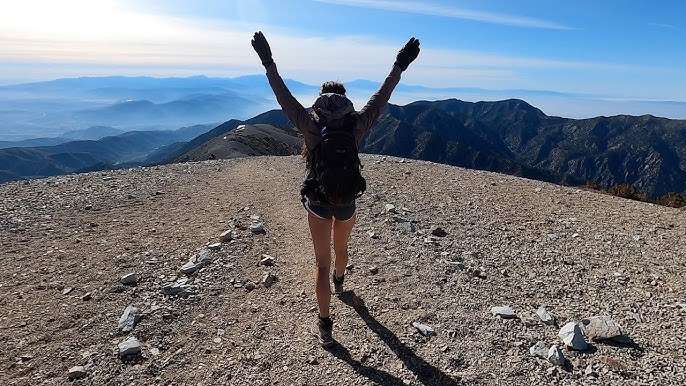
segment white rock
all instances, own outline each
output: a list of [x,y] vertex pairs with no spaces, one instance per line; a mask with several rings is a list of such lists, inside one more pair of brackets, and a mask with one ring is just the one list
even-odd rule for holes
[[548,353],[548,349],[543,341],[539,341],[534,345],[529,348],[530,355],[544,359],[547,359]]
[[506,306],[496,306],[492,307],[490,311],[494,316],[498,316],[504,319],[511,319],[516,318],[516,316],[514,310],[508,305],[504,305]]
[[548,312],[545,306],[540,306],[536,311],[536,313],[539,318],[544,324],[549,325],[556,325],[557,322],[555,316]]
[[133,272],[134,273],[129,273],[124,275],[120,278],[120,282],[125,285],[134,285],[138,282],[138,277],[137,273]]
[[560,330],[558,334],[559,338],[564,342],[566,346],[579,351],[585,351],[588,347],[588,345],[581,329],[577,322],[569,322],[563,326]]
[[554,345],[549,348],[547,355],[547,360],[551,363],[557,366],[566,367],[567,361],[561,349],[556,345]]
[[424,336],[431,336],[435,334],[435,332],[433,328],[425,324],[423,324],[419,322],[413,322],[412,325],[414,327]]
[[221,250],[221,243],[212,243],[207,246],[208,249],[212,251],[217,251]]
[[605,340],[619,337],[624,335],[621,328],[613,319],[608,316],[597,316],[581,320],[581,325],[582,331],[586,338],[592,340]]

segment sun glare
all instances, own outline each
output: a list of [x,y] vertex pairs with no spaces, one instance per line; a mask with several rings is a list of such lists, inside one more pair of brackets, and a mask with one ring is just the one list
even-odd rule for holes
[[32,40],[36,39],[47,40],[92,41],[120,41],[144,37],[168,38],[176,36],[180,31],[172,26],[169,22],[153,15],[147,15],[134,12],[123,7],[115,1],[101,0],[96,1],[78,0],[46,1],[30,0],[22,1],[5,1],[0,14],[0,31],[3,36],[24,40]]

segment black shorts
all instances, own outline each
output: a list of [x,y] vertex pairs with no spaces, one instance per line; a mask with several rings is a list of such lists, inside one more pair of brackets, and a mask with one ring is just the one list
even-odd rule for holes
[[333,218],[339,221],[346,221],[352,218],[356,212],[356,206],[354,200],[350,205],[342,206],[333,206],[331,205],[313,201],[305,197],[302,201],[305,208],[308,212],[321,219],[331,220]]

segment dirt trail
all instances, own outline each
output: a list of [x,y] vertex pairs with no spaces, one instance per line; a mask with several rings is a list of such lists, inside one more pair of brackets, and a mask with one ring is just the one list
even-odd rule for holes
[[[345,284],[353,291],[333,301],[335,335],[340,344],[332,353],[320,349],[308,331],[316,315],[312,281],[313,260],[305,214],[297,195],[303,167],[298,157],[265,157],[175,165],[61,177],[0,186],[0,345],[0,385],[126,385],[130,384],[197,385],[514,384],[683,384],[686,380],[685,340],[686,314],[678,304],[686,301],[686,212],[518,178],[427,163],[364,156],[370,191],[357,203],[359,220],[351,241],[351,270]],[[564,351],[574,368],[567,373],[529,355],[528,348],[539,340],[558,345],[557,329],[536,321],[532,312],[543,303],[564,322],[594,315],[611,315],[636,345],[619,347],[598,343],[587,353]],[[266,236],[238,228],[239,238],[213,254],[213,262],[191,276],[198,293],[185,299],[162,294],[161,285],[179,277],[179,268],[206,245],[217,241],[220,232],[251,224],[250,216],[261,216]],[[116,345],[131,334],[143,343],[143,358],[130,364],[119,360]],[[130,334],[117,332],[117,320],[129,303],[141,309],[143,317]],[[512,304],[520,319],[503,321],[490,315],[492,305]],[[69,367],[86,365],[87,377],[74,381],[66,379]],[[410,325],[417,320],[433,327],[437,335],[425,338]],[[141,277],[135,288],[118,284],[120,276],[135,271]],[[270,289],[259,283],[266,271],[279,277]],[[275,257],[275,267],[257,266],[264,253]],[[447,236],[426,241],[435,226],[445,228]],[[386,213],[385,204],[394,204],[396,213]],[[247,282],[258,284],[252,292],[245,289]]]

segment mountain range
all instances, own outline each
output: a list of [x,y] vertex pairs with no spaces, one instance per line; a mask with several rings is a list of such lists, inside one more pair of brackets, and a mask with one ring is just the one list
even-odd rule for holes
[[[275,106],[269,86],[263,74],[232,78],[212,78],[201,76],[182,78],[124,77],[92,77],[70,78],[0,87],[0,140],[11,141],[50,137],[66,137],[65,132],[100,125],[112,126],[122,131],[143,130],[166,130],[183,125],[225,121],[230,118],[246,119]],[[315,93],[316,87],[287,79],[288,86],[296,93]]]
[[[671,192],[686,194],[686,121],[649,116],[619,116],[576,119],[549,116],[522,100],[514,99],[492,102],[467,102],[455,99],[438,101],[417,101],[404,106],[390,105],[364,139],[360,151],[431,161],[476,169],[495,171],[568,185],[582,185],[588,183],[606,188],[621,184],[629,184],[653,199]],[[280,110],[273,110],[244,121],[230,120],[215,127],[201,126],[190,135],[171,132],[134,132],[95,141],[79,141],[44,147],[0,150],[0,165],[15,165],[10,168],[4,167],[2,180],[50,175],[130,164],[158,164],[260,155],[284,155],[298,152],[303,140]]]
[[43,177],[78,172],[106,169],[113,169],[128,165],[145,164],[148,156],[161,147],[177,142],[187,141],[210,129],[213,125],[196,125],[171,131],[133,131],[113,136],[109,136],[96,140],[73,140],[52,146],[24,147],[15,147],[0,149],[0,182],[4,182],[18,179]]
[[[65,137],[64,132],[82,129],[96,125],[112,126],[122,131],[143,130],[168,130],[184,125],[224,121],[230,118],[245,119],[277,106],[265,76],[260,74],[228,78],[197,76],[180,78],[126,77],[122,76],[67,78],[48,81],[5,86],[0,86],[0,141],[14,141],[37,138]],[[404,104],[419,100],[439,100],[454,98],[470,101],[493,101],[515,98],[524,99],[550,113],[580,118],[601,115],[613,115],[619,112],[639,115],[647,113],[674,118],[686,118],[686,101],[634,100],[606,95],[591,95],[542,90],[508,89],[494,90],[472,87],[430,87],[400,83],[396,89],[392,101],[397,104]],[[371,94],[379,88],[379,82],[357,79],[345,83],[349,96],[359,109]],[[304,102],[310,102],[317,93],[318,86],[287,79],[288,88]]]
[[[431,161],[477,169],[495,171],[568,185],[582,185],[588,183],[606,188],[621,184],[629,184],[653,199],[671,192],[686,193],[686,121],[654,117],[649,115],[639,116],[622,115],[578,120],[551,116],[521,100],[514,99],[492,102],[468,102],[451,99],[436,102],[420,101],[403,106],[391,105],[364,139],[360,151],[368,153],[390,155]],[[218,151],[202,151],[211,142],[216,148],[219,138],[240,125],[239,121],[229,121],[181,148],[167,158],[166,163],[190,160],[211,159]],[[286,119],[280,111],[276,110],[248,120],[251,124],[261,123],[283,128],[289,127]]]
[[105,137],[118,135],[124,133],[122,130],[107,126],[92,126],[85,129],[66,131],[60,137],[35,138],[17,141],[0,141],[0,149],[15,147],[29,147],[52,146],[67,142],[78,140],[98,140]]

